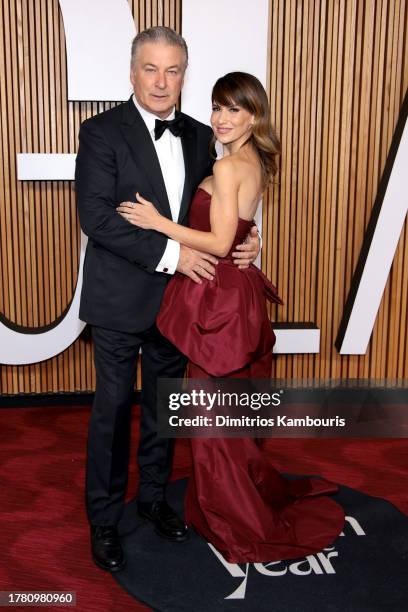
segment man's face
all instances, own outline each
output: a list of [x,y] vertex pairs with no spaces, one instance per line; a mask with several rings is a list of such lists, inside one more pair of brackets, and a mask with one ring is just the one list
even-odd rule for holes
[[181,47],[160,42],[144,42],[138,49],[130,77],[133,87],[135,96],[139,104],[146,110],[164,119],[170,114],[180,95],[184,77],[186,57]]

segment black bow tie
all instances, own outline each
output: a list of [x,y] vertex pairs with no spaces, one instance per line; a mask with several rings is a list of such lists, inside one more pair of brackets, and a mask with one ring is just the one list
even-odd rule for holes
[[155,140],[159,140],[167,128],[172,133],[175,137],[182,136],[184,132],[185,124],[184,120],[180,115],[172,120],[168,121],[166,120],[162,121],[156,118],[154,131],[155,133]]

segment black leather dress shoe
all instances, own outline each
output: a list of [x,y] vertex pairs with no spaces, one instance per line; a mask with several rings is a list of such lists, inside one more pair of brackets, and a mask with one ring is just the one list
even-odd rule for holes
[[91,543],[93,560],[99,568],[112,572],[120,571],[125,565],[125,560],[118,533],[116,527],[104,526],[91,526]]
[[138,515],[149,520],[154,524],[156,532],[161,536],[170,540],[178,542],[185,541],[188,537],[187,527],[174,511],[167,503],[166,501],[157,501],[150,503],[138,502]]

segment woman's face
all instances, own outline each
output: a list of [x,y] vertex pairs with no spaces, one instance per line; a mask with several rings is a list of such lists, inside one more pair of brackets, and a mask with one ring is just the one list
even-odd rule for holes
[[238,105],[233,105],[225,106],[214,102],[212,107],[211,124],[215,135],[218,141],[225,145],[234,143],[241,144],[250,136],[255,117],[250,112]]

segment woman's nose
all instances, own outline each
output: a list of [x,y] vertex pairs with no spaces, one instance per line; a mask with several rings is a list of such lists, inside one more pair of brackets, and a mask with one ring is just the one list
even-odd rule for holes
[[218,119],[218,124],[222,124],[227,122],[228,118],[227,112],[229,112],[225,109],[219,112]]

